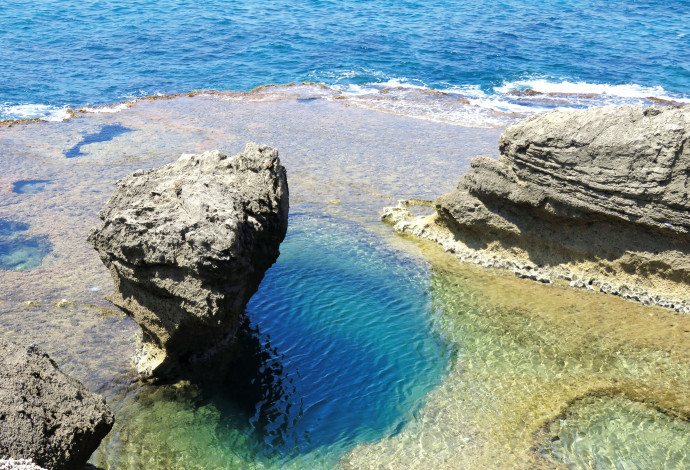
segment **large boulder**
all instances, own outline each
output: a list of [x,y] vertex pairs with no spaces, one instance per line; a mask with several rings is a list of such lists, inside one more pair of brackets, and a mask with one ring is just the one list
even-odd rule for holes
[[546,282],[561,278],[574,285],[673,308],[679,311],[690,310],[690,108],[643,108],[627,106],[597,108],[586,110],[561,110],[535,116],[507,129],[499,140],[500,158],[477,157],[455,191],[441,197],[435,203],[436,215],[414,221],[403,207],[388,212],[388,217],[399,223],[398,228],[435,240],[460,257],[483,264],[511,269],[518,275]]
[[231,157],[218,151],[212,151],[197,155],[183,155],[175,162],[156,169],[139,170],[117,182],[117,189],[99,215],[103,222],[91,232],[88,239],[110,271],[115,284],[115,292],[107,298],[135,320],[143,329],[143,343],[137,366],[143,373],[164,372],[175,365],[210,353],[218,345],[232,342],[246,304],[257,290],[266,270],[277,260],[280,245],[286,234],[289,208],[287,176],[276,149],[249,143],[244,152]]
[[78,381],[63,374],[51,358],[35,346],[25,347],[0,339],[0,459],[10,465],[14,459],[29,459],[47,469],[67,469],[82,468],[90,456],[113,426],[114,418],[103,397],[90,392]]

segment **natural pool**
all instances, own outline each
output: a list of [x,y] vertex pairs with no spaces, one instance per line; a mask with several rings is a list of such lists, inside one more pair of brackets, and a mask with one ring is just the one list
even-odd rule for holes
[[16,181],[12,184],[12,192],[19,194],[37,194],[43,192],[48,184],[52,182],[49,180],[22,180]]
[[30,269],[39,266],[45,257],[51,250],[51,243],[44,237],[29,237],[24,234],[31,227],[27,223],[4,220],[0,220],[0,269],[19,271]]
[[[0,335],[17,341],[40,343],[66,371],[106,397],[116,415],[116,427],[91,460],[102,468],[647,468],[651,457],[658,468],[685,468],[690,404],[690,319],[674,313],[559,286],[545,286],[471,266],[464,266],[432,245],[399,237],[378,220],[381,208],[405,197],[431,198],[451,190],[476,154],[496,155],[499,130],[465,128],[389,115],[324,101],[281,97],[225,100],[222,95],[144,102],[115,114],[91,114],[61,123],[31,123],[0,129],[2,158],[0,220],[29,222],[20,233],[49,240],[53,250],[40,264],[26,270],[0,270]],[[247,320],[240,343],[245,360],[239,363],[220,359],[173,382],[153,384],[136,378],[129,361],[135,350],[138,327],[102,300],[112,289],[110,277],[84,239],[118,178],[138,168],[162,165],[182,154],[216,148],[237,154],[248,140],[276,146],[288,171],[291,196],[290,228],[278,259],[247,308]],[[40,195],[11,192],[11,182],[32,178],[59,182]],[[104,138],[85,139],[112,124],[133,130]],[[79,158],[65,158],[78,145]]]

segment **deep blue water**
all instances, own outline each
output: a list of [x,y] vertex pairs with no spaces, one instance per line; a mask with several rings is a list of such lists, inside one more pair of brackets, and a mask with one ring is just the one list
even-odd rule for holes
[[293,211],[279,259],[267,272],[259,288],[247,306],[247,317],[236,342],[227,362],[222,354],[201,367],[194,365],[187,377],[202,393],[176,396],[156,387],[144,387],[134,394],[121,393],[109,399],[119,420],[115,430],[97,452],[94,463],[107,468],[193,468],[179,463],[181,457],[190,458],[196,468],[331,468],[344,453],[362,442],[372,442],[398,433],[424,405],[425,396],[439,384],[450,369],[451,347],[442,341],[435,326],[436,311],[431,296],[431,267],[388,246],[381,238],[346,220],[310,212]]
[[0,7],[0,117],[45,116],[55,107],[103,104],[155,93],[171,94],[199,89],[248,90],[261,84],[312,81],[343,87],[381,83],[416,85],[457,91],[486,100],[513,88],[536,88],[543,91],[594,92],[627,98],[653,95],[676,98],[690,98],[690,1],[548,0],[524,0],[447,2],[434,0],[399,1],[305,0],[301,2],[240,0],[236,1],[142,0],[37,0],[32,2],[5,0]]
[[251,420],[262,433],[266,448],[287,455],[334,447],[340,451],[325,451],[335,457],[358,442],[375,440],[394,433],[412,418],[412,413],[421,406],[425,395],[439,384],[449,365],[448,350],[433,332],[431,302],[426,293],[430,285],[428,269],[390,249],[379,238],[346,221],[312,214],[293,214],[290,219],[291,229],[282,245],[280,258],[268,272],[259,290],[247,307],[249,320],[261,345],[261,382],[268,384],[258,396],[248,397],[255,408]]

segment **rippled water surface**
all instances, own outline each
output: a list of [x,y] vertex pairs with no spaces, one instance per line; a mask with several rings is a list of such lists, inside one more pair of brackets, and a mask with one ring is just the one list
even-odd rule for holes
[[[546,286],[462,264],[433,245],[399,237],[378,220],[381,208],[405,197],[433,198],[453,188],[475,154],[496,155],[499,130],[466,128],[397,116],[323,100],[295,99],[271,92],[258,99],[214,95],[147,101],[114,113],[87,114],[66,122],[28,123],[0,128],[0,152],[4,163],[0,178],[0,237],[47,240],[52,250],[26,269],[0,268],[0,336],[24,343],[38,343],[55,358],[63,370],[105,396],[116,415],[116,426],[91,460],[104,469],[137,468],[641,468],[682,468],[686,464],[690,387],[690,317],[561,286]],[[139,327],[102,299],[113,289],[110,275],[84,240],[118,179],[136,169],[168,163],[182,154],[217,148],[233,154],[241,151],[248,140],[276,146],[288,171],[291,201],[290,227],[279,257],[248,306],[246,320],[236,346],[242,361],[221,355],[165,384],[141,380],[132,369]],[[13,191],[17,183],[29,180],[50,181],[40,193]]]
[[[648,97],[687,101],[690,97],[689,38],[690,8],[685,0],[669,1],[570,0],[566,1],[522,0],[445,2],[436,0],[367,0],[311,0],[303,2],[243,0],[239,1],[139,0],[108,1],[42,0],[31,2],[4,0],[0,14],[0,119],[43,117],[58,119],[67,116],[64,109],[105,104],[148,95],[183,93],[201,89],[246,91],[268,83],[320,82],[352,96],[368,94],[377,101],[387,98],[377,92],[401,86],[409,89],[442,90],[487,112],[522,113],[559,106],[589,106],[615,102],[645,102]],[[458,110],[411,95],[387,104],[388,110],[416,115],[431,114],[460,122],[489,125],[508,122],[472,108]],[[519,93],[528,89],[543,93],[539,96]]]

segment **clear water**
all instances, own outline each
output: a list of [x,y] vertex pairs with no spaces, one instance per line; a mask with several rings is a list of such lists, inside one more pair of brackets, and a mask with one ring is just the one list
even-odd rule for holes
[[31,227],[27,223],[4,220],[0,220],[0,269],[5,270],[21,271],[37,267],[41,264],[46,255],[50,254],[51,248],[51,244],[46,237],[36,237],[28,236],[24,233]]
[[[116,412],[122,416],[115,432],[96,455],[95,461],[116,468],[129,459],[144,459],[146,455],[156,455],[156,468],[171,468],[181,452],[203,469],[215,465],[236,465],[240,455],[245,465],[261,463],[279,468],[311,462],[310,467],[332,467],[342,453],[361,443],[396,434],[421,406],[425,395],[439,384],[449,365],[448,350],[431,328],[431,301],[425,293],[429,286],[427,269],[417,261],[387,248],[380,238],[338,218],[304,213],[291,215],[289,235],[281,246],[281,256],[247,307],[248,320],[241,342],[241,360],[219,367],[216,360],[201,369],[214,369],[213,375],[192,374],[187,388],[164,387],[140,393],[136,402],[116,398]],[[197,421],[172,439],[167,414],[192,414]],[[214,444],[192,431],[196,426],[214,430]]]
[[[646,469],[658,467],[662,461],[665,468],[682,470],[690,467],[690,456],[686,453],[690,445],[690,421],[677,419],[651,406],[617,397],[607,398],[590,398],[575,404],[566,416],[554,423],[558,431],[548,449],[560,460],[571,468],[596,469]],[[636,445],[629,445],[632,436]]]
[[[609,102],[642,101],[649,96],[683,100],[690,98],[690,56],[688,51],[690,7],[687,1],[523,0],[446,2],[434,0],[309,1],[301,2],[243,0],[239,1],[137,0],[112,1],[40,0],[33,2],[6,0],[0,10],[0,118],[63,117],[62,108],[111,103],[138,96],[180,93],[201,89],[245,91],[268,83],[319,82],[356,95],[396,86],[433,88],[449,91],[483,108],[507,113],[558,106],[595,105]],[[547,97],[516,96],[510,92],[529,88],[555,95]]]
[[[453,188],[475,154],[496,155],[499,130],[462,127],[373,111],[328,100],[286,97],[275,90],[260,96],[215,95],[144,101],[115,113],[94,113],[64,122],[23,123],[1,128],[0,219],[20,223],[0,225],[0,236],[46,237],[53,249],[37,268],[18,270],[0,269],[0,336],[16,341],[39,344],[57,360],[63,370],[105,396],[116,415],[117,425],[91,460],[103,469],[314,468],[562,468],[593,452],[606,456],[614,441],[620,448],[616,462],[625,465],[642,454],[653,455],[655,468],[678,468],[690,410],[690,317],[601,295],[535,283],[462,265],[435,246],[399,238],[379,220],[381,208],[405,197],[432,198]],[[110,275],[84,240],[119,178],[137,169],[163,165],[182,154],[218,148],[234,155],[248,140],[276,145],[289,174],[292,219],[282,254],[248,307],[248,320],[239,343],[244,361],[233,362],[222,356],[170,383],[151,384],[136,377],[130,361],[136,350],[138,326],[112,309],[102,298],[113,290]],[[566,454],[553,447],[562,417],[571,424],[573,440],[586,443]],[[115,124],[133,130],[82,145],[77,159],[64,155],[87,137]],[[12,182],[31,178],[55,182],[40,195],[11,192]],[[599,416],[620,417],[620,428],[598,429]],[[623,407],[605,401],[579,408],[591,396],[620,399]],[[629,401],[644,411],[638,415],[626,408]],[[668,437],[662,442],[646,438],[657,432]]]
[[37,194],[43,192],[48,184],[52,182],[49,180],[20,180],[12,183],[12,192],[19,194]]

